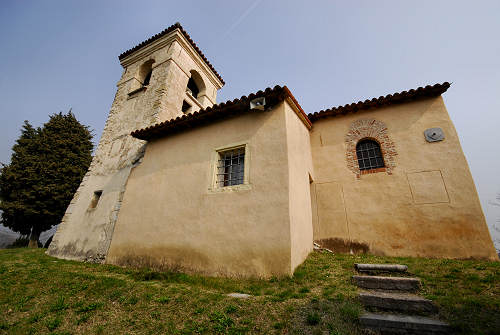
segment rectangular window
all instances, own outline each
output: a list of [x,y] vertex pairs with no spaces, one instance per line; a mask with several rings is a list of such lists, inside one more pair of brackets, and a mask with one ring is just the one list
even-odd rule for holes
[[218,151],[217,178],[217,186],[220,187],[239,185],[244,183],[245,157],[245,147],[241,147],[233,149],[224,151]]

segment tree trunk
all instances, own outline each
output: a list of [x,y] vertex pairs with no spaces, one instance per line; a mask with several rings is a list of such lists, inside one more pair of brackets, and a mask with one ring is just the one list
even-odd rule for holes
[[28,248],[38,248],[38,241],[40,234],[41,233],[34,232],[33,229],[30,235],[30,238],[28,246]]

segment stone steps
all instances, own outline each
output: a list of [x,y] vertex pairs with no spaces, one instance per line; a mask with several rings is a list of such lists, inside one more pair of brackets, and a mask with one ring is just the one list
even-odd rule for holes
[[358,287],[366,289],[383,290],[393,290],[410,292],[417,291],[421,287],[420,279],[415,278],[401,277],[395,277],[373,276],[352,276],[353,280]]
[[430,314],[437,312],[437,308],[432,301],[414,294],[376,291],[370,291],[366,292],[361,292],[359,295],[361,302],[365,307],[409,313]]
[[[354,282],[358,287],[370,290],[359,293],[360,302],[367,308],[388,311],[394,314],[384,313],[366,313],[360,317],[360,322],[363,327],[380,334],[450,334],[450,328],[448,324],[432,318],[415,315],[405,315],[399,313],[437,314],[437,308],[432,301],[411,293],[419,290],[421,286],[421,279],[408,277],[395,277],[368,275],[357,275],[352,277]],[[356,264],[355,268],[358,272],[365,273],[383,272],[394,273],[404,273],[408,270],[406,265],[392,264]]]
[[408,268],[406,265],[394,264],[354,264],[355,268],[358,272],[365,273],[378,273],[382,272],[393,273],[404,273],[406,272]]
[[361,325],[374,331],[380,332],[382,334],[449,334],[450,330],[448,324],[441,321],[426,317],[418,316],[401,315],[391,314],[384,314],[366,313],[360,317],[360,321]]

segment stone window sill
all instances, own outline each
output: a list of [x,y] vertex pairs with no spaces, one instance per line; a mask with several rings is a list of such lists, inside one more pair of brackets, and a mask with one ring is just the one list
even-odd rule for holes
[[198,99],[193,96],[192,95],[189,91],[186,91],[186,95],[188,98],[188,103],[191,102],[191,103],[196,105],[200,108],[198,109],[203,109],[203,107],[199,101],[198,100]]
[[[377,173],[383,172],[387,172],[387,168],[386,167],[382,167],[382,168],[371,169],[367,170],[361,170],[357,176],[359,178],[361,177],[359,176],[365,175]],[[388,174],[391,174],[389,171]]]
[[251,184],[242,184],[238,185],[221,187],[216,187],[210,188],[208,189],[208,193],[229,193],[234,192],[247,190],[251,190],[252,188]]
[[386,172],[386,167],[382,167],[380,168],[364,170],[361,170],[360,173],[361,175],[368,174],[376,173],[381,172]]
[[138,93],[145,91],[147,88],[147,86],[143,86],[139,88],[128,93],[128,97],[131,98],[135,97]]

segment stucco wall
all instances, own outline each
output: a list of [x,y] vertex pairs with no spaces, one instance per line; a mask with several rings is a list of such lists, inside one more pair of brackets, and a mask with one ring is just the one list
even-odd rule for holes
[[[383,255],[464,258],[496,258],[493,246],[472,178],[455,129],[449,117],[441,97],[438,97],[315,121],[311,136],[312,153],[316,179],[314,184],[313,205],[314,239],[336,250],[357,252],[366,251]],[[393,163],[388,172],[356,175],[349,163],[346,138],[354,122],[362,119],[379,121],[387,127],[386,152],[392,150],[390,159]],[[441,142],[427,143],[423,134],[424,130],[435,127],[443,128],[446,139]]]
[[[173,268],[212,275],[247,276],[268,277],[274,275],[291,274],[290,229],[288,186],[289,178],[286,125],[284,108],[282,103],[271,111],[250,113],[149,142],[143,162],[132,171],[129,179],[107,259],[108,263],[132,266],[149,266],[159,269]],[[216,149],[245,143],[247,147],[246,152],[248,163],[248,184],[233,190],[214,189],[212,184]]]
[[[212,105],[215,101],[217,89],[222,85],[190,45],[181,33],[176,31],[125,58],[121,61],[124,69],[121,79],[117,82],[117,91],[101,138],[91,165],[68,208],[49,248],[48,254],[63,258],[101,262],[106,257],[128,177],[132,166],[140,161],[144,152],[145,142],[129,136],[132,131],[181,115],[182,100],[186,98],[186,85],[193,69],[199,73],[206,85],[206,95],[200,103],[203,108]],[[129,94],[141,86],[139,79],[141,65],[154,60],[150,84],[143,90],[138,91],[134,94]],[[103,191],[97,207],[93,209],[89,208],[94,191]]]
[[310,186],[310,180],[314,175],[313,171],[311,151],[309,136],[309,131],[288,103],[284,103],[287,134],[288,168],[289,168],[289,205],[291,245],[291,265],[292,271],[305,260],[308,254],[312,251],[313,241],[313,237]]

